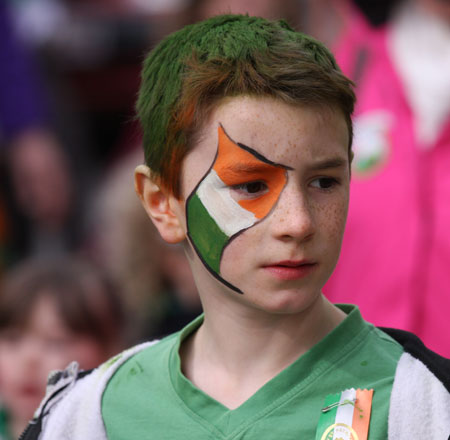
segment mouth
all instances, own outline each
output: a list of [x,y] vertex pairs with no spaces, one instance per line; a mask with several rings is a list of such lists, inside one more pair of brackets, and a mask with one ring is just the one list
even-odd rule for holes
[[30,398],[39,399],[43,397],[45,393],[45,389],[44,391],[41,387],[34,385],[28,384],[20,387],[20,389],[18,390],[22,397],[26,398]]
[[268,273],[277,278],[283,280],[293,280],[300,279],[310,274],[318,265],[316,262],[304,260],[286,260],[262,266]]

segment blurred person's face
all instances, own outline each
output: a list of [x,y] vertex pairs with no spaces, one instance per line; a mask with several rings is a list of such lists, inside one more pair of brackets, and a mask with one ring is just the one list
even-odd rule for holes
[[49,372],[56,369],[63,369],[73,360],[78,361],[81,367],[86,369],[94,367],[104,360],[104,352],[98,342],[89,337],[73,333],[64,323],[59,316],[57,306],[51,296],[44,294],[39,298],[34,306],[27,325],[23,328],[9,328],[0,332],[0,393],[3,403],[13,419],[26,421],[30,419],[37,408],[45,393],[46,383]]
[[48,229],[57,229],[63,226],[69,216],[72,202],[72,185],[66,160],[59,146],[53,138],[39,132],[31,132],[23,135],[17,140],[11,149],[11,156],[10,165],[15,195],[19,208],[26,217]]

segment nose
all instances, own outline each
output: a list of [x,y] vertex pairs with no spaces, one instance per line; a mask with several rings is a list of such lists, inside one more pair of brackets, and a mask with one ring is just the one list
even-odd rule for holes
[[42,350],[42,343],[41,345],[39,339],[30,335],[22,338],[19,348],[23,364],[30,368],[34,368],[39,361],[43,357]]
[[299,187],[293,182],[288,182],[281,194],[279,199],[271,215],[271,232],[275,237],[284,241],[294,240],[302,242],[311,239],[315,232],[315,225],[313,207],[311,202],[308,198],[306,191]]

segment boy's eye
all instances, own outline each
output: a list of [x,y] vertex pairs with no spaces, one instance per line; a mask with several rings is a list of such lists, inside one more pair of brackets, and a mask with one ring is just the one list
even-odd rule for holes
[[233,185],[231,188],[234,192],[244,197],[258,197],[264,194],[268,191],[268,187],[266,183],[262,181],[252,181],[254,182],[249,182],[236,185]]
[[335,178],[327,177],[321,177],[316,179],[315,179],[311,182],[311,186],[321,189],[329,189],[333,187],[338,184],[338,182]]
[[23,336],[23,332],[19,330],[13,329],[9,329],[0,333],[0,340],[9,344],[18,344]]

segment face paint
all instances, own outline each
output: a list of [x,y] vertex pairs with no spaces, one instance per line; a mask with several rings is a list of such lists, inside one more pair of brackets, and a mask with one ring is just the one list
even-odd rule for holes
[[220,274],[220,264],[222,255],[225,248],[236,236],[265,218],[273,209],[287,181],[287,170],[292,168],[272,162],[251,148],[231,140],[225,132],[222,126],[218,127],[218,150],[212,166],[189,196],[186,202],[186,213],[188,236],[199,257],[210,272],[223,283],[237,292],[242,293],[238,287],[234,286],[222,278]]

